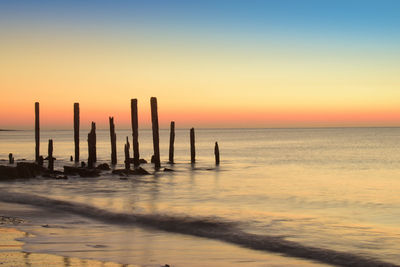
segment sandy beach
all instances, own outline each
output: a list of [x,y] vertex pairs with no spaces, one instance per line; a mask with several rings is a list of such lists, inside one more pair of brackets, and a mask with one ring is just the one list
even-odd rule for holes
[[18,240],[22,238],[29,237],[30,233],[23,232],[12,227],[24,222],[24,219],[5,216],[0,216],[0,265],[8,267],[27,266],[77,266],[75,267],[84,266],[94,266],[92,267],[100,266],[115,267],[119,266],[134,267],[138,265],[120,264],[109,262],[105,262],[87,259],[82,259],[70,257],[52,255],[48,254],[24,252],[23,247],[24,243]]

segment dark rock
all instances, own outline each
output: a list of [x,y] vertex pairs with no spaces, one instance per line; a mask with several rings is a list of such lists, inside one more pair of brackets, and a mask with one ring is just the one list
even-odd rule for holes
[[70,159],[71,163],[73,160],[73,156],[71,154]]
[[3,179],[25,178],[31,178],[35,177],[40,174],[47,169],[35,163],[19,162],[16,167],[6,166],[0,166],[0,178]]
[[68,166],[64,166],[64,174],[74,175],[78,175],[82,177],[96,177],[100,175],[100,174],[99,170],[94,169],[90,169],[78,167]]
[[81,167],[83,168],[86,167],[86,164],[83,160],[81,163]]
[[[145,164],[148,162],[144,159],[139,159],[139,164]],[[134,158],[130,158],[129,161],[130,163],[134,163]]]
[[102,163],[104,164],[99,164],[96,168],[96,169],[101,170],[110,170],[110,168],[108,164],[106,163]]
[[[49,160],[49,159],[48,155],[45,159],[44,157],[44,160]],[[57,160],[55,159],[57,158],[53,157],[52,156],[53,160]]]
[[173,169],[165,168],[164,167],[164,172],[173,172],[174,170]]
[[113,174],[124,175],[149,175],[150,173],[144,169],[140,167],[137,168],[133,170],[129,169],[130,170],[122,169],[116,169],[112,171]]
[[151,163],[155,163],[155,156],[153,154],[151,158]]
[[43,156],[39,156],[38,160],[38,164],[39,166],[43,166],[44,159]]

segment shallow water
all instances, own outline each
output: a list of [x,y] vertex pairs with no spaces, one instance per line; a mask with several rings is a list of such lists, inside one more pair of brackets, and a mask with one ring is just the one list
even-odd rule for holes
[[[37,252],[50,252],[80,257],[84,254],[91,258],[126,263],[159,266],[166,259],[182,267],[194,260],[200,261],[209,254],[213,260],[208,265],[221,267],[223,263],[247,266],[262,266],[268,262],[283,262],[288,259],[268,252],[275,251],[305,258],[317,247],[325,256],[314,254],[310,258],[327,263],[336,263],[333,259],[343,257],[344,261],[351,259],[361,264],[364,259],[374,264],[369,258],[394,263],[400,263],[400,199],[398,195],[400,188],[400,150],[398,144],[400,128],[331,128],[325,129],[196,129],[196,166],[190,166],[189,130],[177,130],[176,137],[175,166],[167,165],[169,131],[161,130],[161,163],[176,172],[158,172],[151,176],[131,177],[125,180],[106,172],[100,178],[87,178],[71,177],[67,180],[34,179],[0,183],[0,200],[23,204],[31,204],[40,209],[48,225],[62,225],[52,234],[44,226],[35,241],[28,241],[27,248]],[[17,159],[32,159],[34,155],[33,131],[18,131],[14,132],[0,132],[0,158],[6,159],[10,151]],[[73,149],[73,131],[42,131],[41,151],[46,151],[46,139],[53,138],[57,169],[67,164]],[[110,147],[108,131],[97,131],[98,157],[100,163],[109,161]],[[141,157],[149,159],[152,153],[151,131],[145,130],[139,134]],[[123,161],[122,149],[125,136],[131,136],[130,131],[117,131],[119,168]],[[214,141],[219,141],[221,153],[221,166],[215,167],[213,157]],[[87,158],[86,133],[81,132],[81,159]],[[95,248],[76,242],[83,237],[95,241]],[[297,252],[285,251],[282,247],[287,242],[295,247]],[[51,216],[51,206],[60,210],[60,217]],[[152,164],[144,164],[144,168],[153,172]],[[212,225],[195,224],[188,226],[193,220]],[[83,222],[76,225],[70,217]],[[260,242],[266,249],[258,252]],[[51,203],[55,199],[66,201],[59,203]],[[312,264],[300,259],[299,264]],[[303,255],[295,254],[303,250]],[[273,250],[274,245],[281,249]]]

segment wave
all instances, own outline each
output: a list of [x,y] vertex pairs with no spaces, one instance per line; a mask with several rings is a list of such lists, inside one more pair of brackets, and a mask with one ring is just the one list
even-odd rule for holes
[[358,266],[362,267],[375,266],[400,266],[398,265],[359,255],[348,252],[341,252],[328,249],[308,246],[295,242],[286,240],[281,237],[248,233],[240,229],[238,223],[230,222],[215,218],[207,217],[203,218],[184,216],[175,216],[152,214],[118,213],[94,207],[86,204],[53,199],[46,197],[24,193],[8,192],[0,190],[0,201],[12,203],[35,205],[42,208],[59,210],[95,219],[114,224],[135,224],[156,229],[177,233],[218,240],[256,250],[281,253],[289,256],[318,261],[324,263],[341,266]]

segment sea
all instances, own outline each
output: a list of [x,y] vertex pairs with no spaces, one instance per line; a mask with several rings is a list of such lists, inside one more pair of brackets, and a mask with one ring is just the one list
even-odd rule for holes
[[[155,170],[152,163],[141,164],[151,175],[119,176],[105,170],[99,177],[85,178],[70,176],[66,179],[37,178],[0,181],[0,215],[21,216],[27,222],[16,227],[27,233],[23,250],[30,253],[43,253],[80,258],[143,266],[265,266],[397,266],[400,262],[400,128],[289,128],[285,129],[195,129],[196,149],[196,164],[190,162],[190,129],[177,129],[175,140],[175,164],[168,164],[169,129],[160,129],[161,169]],[[7,165],[8,153],[12,153],[17,161],[32,161],[35,154],[34,131],[0,131],[0,164]],[[63,166],[75,166],[69,159],[74,153],[73,130],[41,130],[40,154],[47,157],[47,141],[52,138],[54,144],[55,170],[63,170]],[[111,149],[109,129],[97,130],[97,164],[111,162]],[[150,162],[153,152],[152,131],[144,129],[139,132],[140,157]],[[127,135],[132,145],[132,130],[116,129],[118,162],[114,169],[124,168],[124,146]],[[80,132],[80,161],[87,161],[87,129]],[[214,142],[219,144],[221,163],[216,167],[214,156]]]

